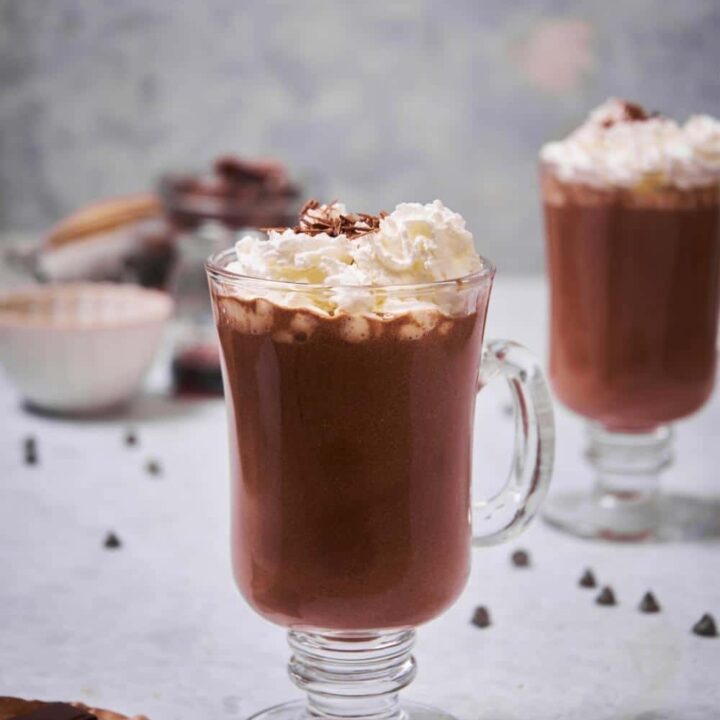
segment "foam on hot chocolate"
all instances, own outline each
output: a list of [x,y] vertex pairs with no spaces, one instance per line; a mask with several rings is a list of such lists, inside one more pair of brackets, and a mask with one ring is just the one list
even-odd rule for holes
[[667,117],[649,113],[639,105],[612,98],[596,108],[582,125],[562,141],[546,143],[541,150],[541,160],[551,168],[561,182],[579,184],[599,189],[618,188],[647,190],[669,188],[685,190],[720,186],[720,121],[707,115],[693,115],[682,125]]
[[353,314],[342,311],[330,315],[310,307],[289,308],[264,298],[250,299],[227,295],[215,297],[219,323],[233,326],[236,331],[251,335],[272,334],[273,341],[281,343],[305,343],[311,340],[321,323],[325,332],[333,332],[348,342],[358,342],[392,336],[400,340],[417,340],[432,332],[445,335],[450,331],[453,321],[451,316],[436,307],[417,308],[398,313],[380,315],[374,314]]
[[[298,284],[263,288],[262,297],[285,308],[303,308],[318,316],[326,318],[341,314],[357,317],[355,336],[372,332],[364,326],[411,312],[417,316],[412,323],[419,328],[427,327],[431,313],[457,314],[460,309],[457,294],[441,286],[430,291],[411,287],[398,292],[384,293],[377,288],[388,286],[410,286],[463,278],[484,269],[483,262],[474,249],[472,234],[466,228],[464,218],[437,201],[428,204],[402,203],[391,213],[374,216],[349,212],[341,202],[323,205],[311,200],[303,209],[298,227],[270,229],[266,238],[255,234],[243,236],[236,244],[236,260],[227,266],[226,271],[247,277]],[[243,324],[253,332],[263,332],[267,322],[264,306],[251,310],[247,303],[241,312]],[[233,294],[245,300],[254,300],[254,292],[233,289]],[[409,334],[420,332],[410,329]]]

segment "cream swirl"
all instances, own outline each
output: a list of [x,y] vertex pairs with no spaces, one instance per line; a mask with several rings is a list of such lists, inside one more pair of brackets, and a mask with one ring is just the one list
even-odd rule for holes
[[615,99],[610,99],[591,113],[585,123],[562,141],[546,143],[541,150],[541,159],[550,166],[561,181],[579,183],[601,188],[608,187],[632,188],[637,187],[672,187],[687,189],[709,186],[720,182],[720,121],[706,115],[693,116],[682,126],[673,120],[662,116],[649,115],[640,107]]
[[[436,200],[430,204],[402,203],[390,214],[381,216],[378,229],[351,239],[344,233],[339,234],[299,232],[295,229],[270,230],[267,237],[254,234],[241,237],[235,245],[236,260],[228,265],[227,271],[256,278],[326,286],[330,289],[315,303],[311,294],[300,290],[283,294],[282,304],[292,306],[310,303],[330,313],[338,309],[352,314],[373,313],[399,313],[411,308],[437,306],[440,302],[435,297],[431,303],[410,291],[400,300],[396,297],[384,300],[381,294],[369,289],[378,286],[419,284],[459,278],[478,271],[484,266],[474,247],[472,234],[467,230],[464,218]],[[331,219],[347,215],[344,205],[321,206],[320,211]]]

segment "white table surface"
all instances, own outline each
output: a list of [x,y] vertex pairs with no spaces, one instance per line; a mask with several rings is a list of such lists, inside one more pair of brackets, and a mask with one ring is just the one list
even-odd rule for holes
[[[0,382],[0,693],[52,699],[78,699],[130,713],[145,713],[155,720],[244,717],[265,706],[300,695],[286,677],[287,650],[283,631],[253,615],[232,584],[229,560],[225,409],[220,401],[179,403],[148,393],[123,418],[76,422],[34,416],[23,411],[11,386]],[[417,651],[420,673],[406,695],[451,710],[463,720],[712,720],[720,717],[720,641],[692,636],[690,626],[707,610],[720,619],[720,545],[610,546],[571,539],[537,522],[519,541],[505,547],[474,551],[474,568],[465,592],[450,612],[419,630]],[[720,401],[717,394],[700,414],[678,427],[678,460],[665,479],[669,489],[720,495]],[[488,336],[514,337],[545,356],[545,290],[541,279],[500,278],[491,305]],[[483,479],[501,478],[507,463],[512,423],[503,412],[504,389],[485,389],[480,402],[478,429]],[[559,409],[555,491],[589,484],[589,475],[581,460],[581,422]],[[615,588],[620,604],[612,609],[593,604],[594,592],[576,587],[586,565]],[[28,433],[38,437],[40,463],[34,468],[22,464],[21,441]],[[639,614],[636,604],[650,587],[664,607],[660,615]],[[489,606],[494,626],[480,631],[468,622],[477,603]],[[511,568],[508,554],[520,545],[532,551],[533,569]],[[109,529],[117,531],[124,546],[113,553],[101,547]],[[137,427],[140,443],[135,449],[123,446],[123,432],[130,423]],[[158,479],[143,471],[148,458],[158,458],[165,472]]]

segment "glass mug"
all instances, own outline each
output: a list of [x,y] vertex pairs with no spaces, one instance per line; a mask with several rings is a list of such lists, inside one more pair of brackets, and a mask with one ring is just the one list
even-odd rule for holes
[[578,536],[618,541],[655,541],[720,537],[720,504],[706,498],[660,492],[660,474],[674,461],[673,423],[698,412],[713,392],[717,365],[718,314],[720,298],[720,186],[681,189],[677,188],[600,189],[561,181],[549,165],[541,167],[550,296],[550,380],[558,400],[587,421],[586,458],[595,475],[595,485],[583,492],[555,494],[544,507],[545,518],[560,529]]
[[[459,597],[469,573],[471,543],[488,546],[516,536],[534,516],[547,490],[553,462],[554,426],[550,395],[540,368],[528,351],[511,341],[493,341],[483,348],[483,332],[495,267],[486,260],[478,273],[457,280],[407,286],[340,288],[255,279],[226,272],[233,249],[212,257],[206,265],[221,350],[230,435],[232,486],[232,550],[235,579],[246,600],[262,617],[289,629],[291,680],[308,695],[306,701],[277,706],[255,717],[373,718],[448,717],[441,712],[398,700],[398,691],[410,683],[417,670],[411,652],[416,626],[438,616]],[[504,488],[489,500],[471,502],[471,463],[475,400],[478,390],[496,376],[505,376],[513,395],[516,412],[516,436],[512,468]],[[421,309],[399,316],[324,314],[307,306],[329,307],[338,293],[354,291],[382,297],[385,302],[440,303],[450,313]]]

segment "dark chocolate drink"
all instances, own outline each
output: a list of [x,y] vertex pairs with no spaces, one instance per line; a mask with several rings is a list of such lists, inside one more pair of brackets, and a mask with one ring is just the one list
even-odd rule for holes
[[233,550],[235,577],[244,595],[257,611],[277,624],[342,630],[410,627],[433,618],[458,597],[468,575],[470,544],[469,502],[473,411],[489,287],[488,283],[468,314],[452,318],[436,310],[413,311],[388,318],[345,315],[323,316],[310,310],[282,307],[263,299],[245,300],[214,290],[214,305],[225,367],[226,396],[230,414],[233,485]]
[[658,493],[659,474],[672,464],[674,455],[671,423],[696,412],[709,398],[715,382],[720,284],[720,122],[702,114],[680,123],[634,104],[612,98],[591,113],[585,123],[563,140],[546,144],[540,153],[551,308],[550,331],[550,377],[555,393],[564,404],[587,419],[585,457],[595,472],[593,492],[557,494],[546,507],[545,516],[555,526],[583,537],[617,541],[675,540],[701,536],[717,523],[698,514],[699,504]]
[[[398,693],[415,677],[414,627],[436,617],[460,595],[468,576],[471,546],[501,543],[520,533],[537,511],[549,483],[554,451],[554,424],[548,388],[536,361],[524,347],[508,340],[491,341],[483,351],[485,319],[494,273],[493,264],[478,255],[464,219],[441,203],[401,203],[391,212],[371,214],[348,211],[344,203],[306,202],[295,226],[271,229],[263,236],[248,234],[206,263],[220,345],[229,422],[232,488],[232,551],[235,579],[244,597],[261,616],[288,628],[290,678],[307,696],[306,703],[277,706],[269,713],[278,720],[306,717],[405,720],[449,715],[426,708],[399,704]],[[470,499],[476,392],[496,378],[506,380],[517,409],[513,461],[505,484],[490,497]]]
[[712,393],[716,369],[720,259],[720,188],[632,190],[603,190],[560,181],[546,168],[543,181],[548,267],[551,291],[551,340],[550,379],[560,400],[571,409],[614,430],[643,430],[690,415],[699,409]]

